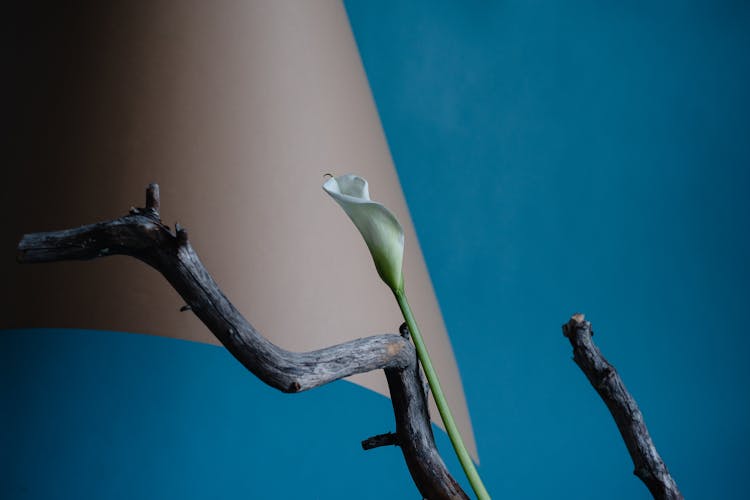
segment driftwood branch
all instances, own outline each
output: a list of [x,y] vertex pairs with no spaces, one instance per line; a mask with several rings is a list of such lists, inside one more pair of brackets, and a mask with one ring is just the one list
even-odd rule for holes
[[613,366],[606,360],[592,340],[593,332],[590,322],[586,321],[583,314],[575,314],[563,328],[563,332],[573,346],[574,360],[581,369],[606,405],[614,419],[627,448],[635,467],[634,474],[643,481],[656,500],[683,500],[682,495],[657,451],[648,431],[642,414],[635,400],[627,390],[621,378]]
[[436,448],[415,350],[407,335],[387,334],[363,338],[311,352],[301,353],[290,352],[275,345],[258,333],[225,296],[203,265],[188,240],[187,231],[177,224],[173,233],[160,219],[159,185],[150,184],[147,190],[145,208],[131,208],[129,215],[109,221],[66,230],[25,234],[18,245],[18,262],[35,263],[71,260],[86,260],[113,255],[126,255],[134,257],[153,267],[164,276],[185,301],[182,311],[192,311],[245,367],[265,383],[283,392],[294,393],[314,388],[351,375],[384,368],[388,383],[396,421],[393,444],[398,443],[417,488],[425,498],[435,499],[469,498],[448,471]]
[[380,447],[387,446],[399,446],[398,437],[395,433],[389,432],[388,433],[376,435],[362,441],[361,445],[362,445],[363,450],[368,450]]

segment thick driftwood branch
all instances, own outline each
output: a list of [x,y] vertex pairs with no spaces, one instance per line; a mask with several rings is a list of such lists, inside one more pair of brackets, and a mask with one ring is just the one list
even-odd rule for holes
[[634,474],[644,482],[656,500],[681,500],[683,497],[656,449],[648,431],[642,414],[636,402],[627,390],[621,378],[613,366],[606,360],[592,340],[593,332],[590,322],[586,321],[583,314],[575,314],[563,328],[563,333],[569,340],[573,348],[575,362],[579,366],[608,408],[614,419],[628,450],[635,467]]
[[18,247],[18,262],[35,263],[71,260],[86,260],[113,255],[129,255],[146,263],[160,272],[182,297],[186,304],[181,310],[193,312],[243,365],[265,383],[284,392],[294,393],[307,390],[355,374],[383,368],[387,376],[396,422],[396,437],[416,486],[425,498],[434,499],[468,498],[447,469],[436,448],[414,347],[405,336],[394,334],[378,335],[359,339],[312,352],[296,353],[281,349],[259,334],[226,297],[205,268],[188,241],[187,232],[177,224],[174,233],[160,221],[158,184],[150,184],[147,191],[145,208],[131,208],[129,215],[113,220],[72,229],[23,235]]

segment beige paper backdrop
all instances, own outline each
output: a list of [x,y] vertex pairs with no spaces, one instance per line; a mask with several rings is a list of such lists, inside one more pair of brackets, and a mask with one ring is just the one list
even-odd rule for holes
[[[339,1],[218,1],[99,2],[74,12],[63,8],[33,16],[21,17],[18,69],[10,133],[12,164],[5,167],[1,199],[0,266],[3,308],[0,327],[74,327],[155,334],[209,343],[218,342],[192,314],[177,312],[183,302],[160,275],[140,262],[121,256],[86,262],[22,266],[14,263],[15,247],[22,233],[71,227],[123,215],[131,205],[142,206],[146,183],[160,183],[162,216],[168,224],[178,221],[188,229],[193,246],[229,298],[267,338],[289,350],[309,350],[372,334],[397,331],[402,318],[389,290],[379,279],[361,237],[340,208],[321,189],[324,173],[357,173],[370,180],[371,196],[393,210],[406,230],[405,284],[467,446],[477,455],[459,374],[344,9]],[[351,377],[354,382],[387,395],[387,388],[382,371]]]

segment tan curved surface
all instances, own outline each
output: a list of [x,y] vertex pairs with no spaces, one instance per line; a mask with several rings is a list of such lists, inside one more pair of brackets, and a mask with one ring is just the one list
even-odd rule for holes
[[[160,183],[162,217],[169,225],[177,220],[189,230],[191,242],[225,293],[262,333],[277,344],[292,350],[312,349],[371,334],[397,331],[401,315],[387,287],[379,280],[361,237],[343,212],[321,189],[324,173],[356,173],[370,180],[372,198],[392,209],[406,230],[405,284],[462,433],[474,457],[477,453],[458,370],[344,9],[339,1],[100,2],[84,15],[67,13],[76,20],[39,43],[17,79],[21,96],[15,107],[21,120],[10,138],[15,159],[3,185],[0,267],[6,311],[0,317],[0,327],[70,327],[146,333],[216,344],[216,340],[192,314],[178,312],[182,301],[158,273],[131,258],[115,257],[88,262],[25,266],[14,263],[14,250],[21,233],[70,227],[123,215],[131,205],[142,206],[146,183]],[[351,381],[388,395],[382,371],[352,377]]]

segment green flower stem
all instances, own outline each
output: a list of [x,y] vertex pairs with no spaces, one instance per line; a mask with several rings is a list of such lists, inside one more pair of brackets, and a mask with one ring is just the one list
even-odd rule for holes
[[404,317],[415,346],[417,354],[429,384],[442,419],[452,444],[471,486],[479,500],[489,500],[490,496],[485,487],[463,442],[439,382],[437,374],[433,367],[426,347],[407,300],[405,293],[401,290],[393,290]]

